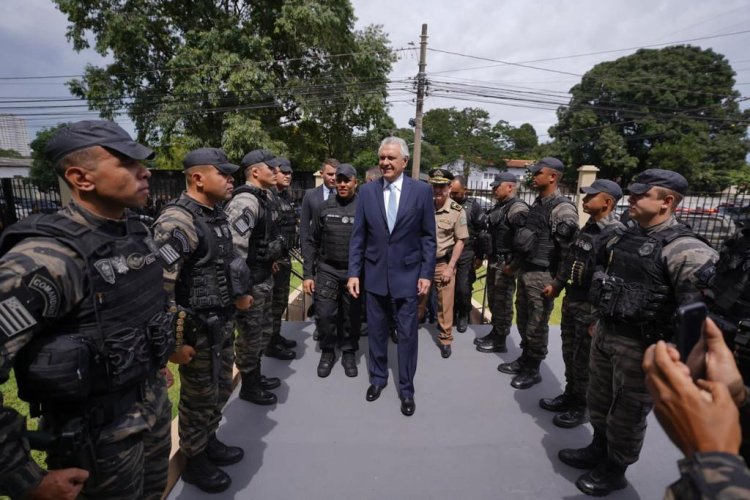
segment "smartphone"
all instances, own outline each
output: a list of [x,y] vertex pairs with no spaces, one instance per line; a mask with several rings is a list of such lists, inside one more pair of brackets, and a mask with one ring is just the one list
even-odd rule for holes
[[696,302],[684,305],[678,307],[676,315],[676,344],[680,353],[681,361],[685,361],[693,348],[700,338],[702,333],[702,329],[707,315],[707,306],[702,302]]

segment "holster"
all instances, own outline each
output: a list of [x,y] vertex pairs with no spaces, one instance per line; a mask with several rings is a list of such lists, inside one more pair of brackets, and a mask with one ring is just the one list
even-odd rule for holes
[[89,471],[92,476],[96,476],[96,454],[94,445],[95,437],[86,419],[82,417],[76,417],[67,421],[57,433],[42,430],[25,432],[31,449],[44,451],[48,453],[53,462],[58,462],[49,465],[56,467],[77,467]]
[[210,314],[206,316],[205,321],[210,346],[211,364],[211,369],[212,381],[214,384],[218,383],[219,372],[221,367],[221,351],[223,343],[223,337],[224,333],[223,329],[224,325],[224,321],[217,314]]

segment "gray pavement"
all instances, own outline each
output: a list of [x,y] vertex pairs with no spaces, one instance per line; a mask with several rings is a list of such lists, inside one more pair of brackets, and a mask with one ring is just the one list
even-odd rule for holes
[[[236,390],[228,402],[218,436],[225,442],[245,448],[245,460],[226,469],[234,483],[224,494],[209,495],[179,481],[168,498],[186,500],[202,498],[229,499],[278,500],[489,499],[559,499],[586,498],[573,483],[582,472],[560,463],[556,456],[560,448],[585,446],[591,439],[590,425],[564,431],[551,424],[552,414],[538,408],[538,398],[559,395],[563,378],[559,327],[551,327],[548,358],[542,366],[543,383],[521,392],[510,387],[510,376],[497,372],[497,363],[517,358],[519,337],[514,329],[506,355],[476,353],[472,340],[489,332],[490,325],[471,325],[467,333],[455,335],[452,358],[442,359],[435,344],[436,332],[433,324],[420,329],[419,361],[415,381],[416,415],[404,418],[395,387],[396,351],[393,344],[390,350],[391,379],[377,402],[364,401],[368,382],[366,366],[367,336],[363,339],[358,357],[359,377],[347,379],[338,359],[331,376],[322,380],[315,375],[319,354],[311,337],[312,323],[286,323],[283,334],[298,341],[297,359],[291,362],[263,358],[265,374],[282,377],[283,384],[276,392],[280,401],[275,407],[259,407],[238,399]],[[676,461],[680,456],[651,414],[645,444],[640,461],[628,470],[629,487],[608,497],[613,500],[662,498],[666,486],[678,478]]]

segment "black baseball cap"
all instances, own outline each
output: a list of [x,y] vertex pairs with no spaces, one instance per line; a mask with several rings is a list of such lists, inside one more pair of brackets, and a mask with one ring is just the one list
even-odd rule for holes
[[85,120],[70,124],[58,130],[49,140],[45,148],[45,153],[54,165],[67,155],[75,151],[95,146],[105,147],[127,157],[137,160],[149,160],[154,158],[155,152],[147,147],[135,142],[127,132],[114,122],[105,120]]
[[224,174],[234,174],[240,167],[230,162],[226,155],[221,149],[213,148],[200,148],[187,153],[183,161],[183,168],[186,170],[192,167],[202,165],[211,165],[215,167]]
[[553,157],[544,157],[535,164],[529,167],[528,169],[532,174],[536,174],[538,172],[544,167],[548,168],[553,169],[561,173],[564,171],[564,166],[562,162],[558,159]]
[[592,194],[605,193],[611,195],[616,201],[622,198],[622,190],[618,184],[613,181],[605,179],[597,179],[589,186],[580,188],[580,192],[586,194]]
[[687,193],[688,185],[687,180],[680,173],[662,169],[647,169],[636,176],[635,180],[625,189],[630,193],[638,195],[644,194],[649,191],[652,187],[662,187],[676,192],[683,195]]
[[249,152],[245,155],[241,161],[241,167],[246,168],[252,165],[261,163],[265,163],[274,169],[277,166],[270,163],[275,157],[270,151],[263,149],[258,149]]
[[349,179],[356,177],[357,173],[355,168],[351,164],[345,163],[337,165],[335,175],[338,176],[343,176]]
[[280,172],[285,173],[293,173],[292,167],[290,162],[287,158],[281,157],[275,157],[274,159],[267,162],[269,166],[278,168]]
[[504,182],[508,182],[517,183],[518,181],[517,177],[513,174],[509,172],[501,172],[500,174],[496,175],[492,183],[490,183],[490,188],[494,188],[498,186]]

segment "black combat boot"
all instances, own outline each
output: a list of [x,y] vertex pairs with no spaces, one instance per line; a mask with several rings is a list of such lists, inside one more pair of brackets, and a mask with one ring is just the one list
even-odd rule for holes
[[478,337],[473,340],[474,345],[479,345],[484,342],[489,340],[495,337],[500,337],[500,334],[496,332],[497,331],[493,328],[488,334],[482,337]]
[[257,369],[260,374],[261,372],[260,380],[261,378],[261,387],[265,390],[272,390],[278,388],[281,384],[281,380],[277,377],[267,377],[262,374],[261,364],[262,356],[261,356],[258,361]]
[[565,464],[578,469],[593,469],[607,457],[607,446],[606,437],[595,429],[592,442],[586,447],[578,449],[563,449],[558,452],[558,458]]
[[233,446],[228,446],[217,439],[215,432],[209,436],[207,447],[205,451],[210,462],[218,466],[226,466],[234,464],[242,460],[244,456],[244,452],[242,448]]
[[357,366],[354,352],[344,352],[342,356],[342,365],[344,369],[345,373],[347,377],[356,377],[358,374],[358,370]]
[[553,398],[543,398],[539,400],[539,406],[543,409],[553,412],[564,412],[573,409],[574,402],[572,397],[567,391]]
[[266,348],[265,353],[267,357],[275,358],[281,360],[288,361],[296,358],[296,352],[286,348],[283,344],[279,343],[271,344]]
[[495,335],[497,336],[490,337],[476,345],[476,350],[480,352],[488,353],[492,353],[496,352],[503,353],[507,352],[506,339],[508,338],[505,336]]
[[457,323],[457,330],[459,333],[463,333],[467,331],[468,325],[468,314],[464,313],[463,314],[459,313],[458,315],[456,325]]
[[280,335],[276,338],[277,342],[278,343],[288,349],[292,349],[298,345],[296,341],[284,337]]
[[276,403],[277,399],[276,395],[264,389],[261,384],[261,379],[259,370],[256,369],[249,372],[241,372],[242,382],[239,394],[240,399],[259,405],[272,405]]
[[205,450],[194,457],[187,457],[186,462],[186,466],[182,474],[182,478],[184,482],[194,485],[203,491],[209,493],[218,493],[226,490],[231,484],[231,478],[223,471],[210,461]]
[[317,368],[317,375],[322,378],[324,378],[330,375],[333,366],[335,362],[335,353],[332,351],[323,351]]
[[562,428],[573,428],[586,423],[589,419],[588,413],[585,406],[583,407],[577,407],[558,414],[553,417],[553,424]]
[[582,475],[576,482],[576,486],[585,494],[595,496],[605,496],[614,491],[622,489],[627,486],[627,480],[625,477],[625,473],[627,466],[620,464],[610,458],[606,458],[592,470]]
[[511,382],[511,386],[517,389],[521,390],[529,388],[536,384],[540,383],[542,379],[539,369],[541,361],[539,360],[530,360],[528,359],[523,362],[520,373],[513,378]]
[[517,375],[521,373],[525,359],[523,353],[519,358],[509,363],[502,363],[497,367],[498,371],[503,373]]

